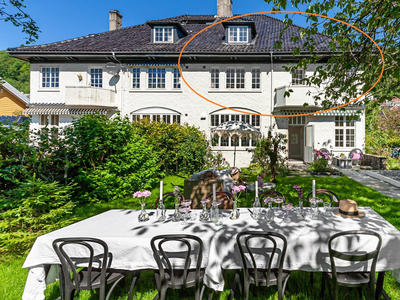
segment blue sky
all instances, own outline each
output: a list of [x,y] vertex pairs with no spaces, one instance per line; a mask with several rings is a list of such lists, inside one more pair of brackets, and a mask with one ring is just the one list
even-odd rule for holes
[[[126,27],[141,24],[149,20],[158,19],[185,14],[217,14],[217,0],[119,0],[115,1],[95,0],[25,0],[26,12],[36,21],[42,32],[39,34],[39,38],[35,43],[39,45],[84,36],[90,34],[108,31],[109,27],[109,10],[119,10],[123,17],[121,26]],[[0,50],[19,46],[25,43],[25,35],[21,33],[21,28],[16,27],[11,24],[0,21]],[[267,5],[263,0],[233,0],[233,14],[240,14],[263,11],[269,11],[272,5]],[[273,17],[283,18],[285,14],[274,14]],[[302,17],[294,23],[302,25]]]

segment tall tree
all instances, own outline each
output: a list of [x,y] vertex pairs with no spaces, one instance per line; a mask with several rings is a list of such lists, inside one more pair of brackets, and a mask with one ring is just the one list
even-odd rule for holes
[[23,4],[24,0],[0,0],[0,19],[6,22],[10,22],[14,25],[18,27],[22,27],[22,32],[27,34],[27,39],[26,44],[31,44],[37,39],[40,32],[39,28],[34,20],[30,16],[30,15],[26,13],[26,6]]
[[[352,27],[337,21],[311,15],[304,15],[307,21],[306,27],[301,29],[300,38],[306,37],[304,45],[294,50],[293,55],[308,52],[308,57],[298,59],[298,63],[287,66],[288,71],[293,71],[299,68],[305,68],[324,59],[328,62],[318,67],[315,72],[304,80],[306,84],[320,87],[320,93],[314,96],[314,100],[325,108],[348,102],[356,98],[371,88],[377,80],[382,70],[383,64],[381,56],[377,48],[369,38]],[[389,99],[395,94],[400,95],[400,87],[398,78],[400,78],[400,0],[328,0],[324,1],[306,0],[264,0],[265,2],[274,4],[274,10],[295,10],[332,17],[350,24],[358,28],[370,36],[379,46],[382,50],[385,63],[385,69],[381,81],[372,92],[381,101]],[[326,35],[332,39],[327,46],[327,54],[321,54],[314,50],[317,45],[316,39],[312,38],[318,33]],[[292,15],[286,13],[285,22],[287,26],[292,24]],[[367,97],[356,102],[368,102],[371,98]],[[275,45],[278,49],[281,43],[277,41]],[[299,37],[292,37],[293,41],[299,40]]]
[[30,64],[21,60],[14,58],[10,57],[8,53],[0,50],[0,77],[2,78],[19,90],[25,93],[29,93],[30,69]]

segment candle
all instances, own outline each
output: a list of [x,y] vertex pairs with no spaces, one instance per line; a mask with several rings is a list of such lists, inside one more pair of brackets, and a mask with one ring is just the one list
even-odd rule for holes
[[255,197],[258,197],[258,181],[256,181],[255,184]]
[[216,185],[217,184],[213,183],[213,201],[216,201]]
[[316,194],[315,185],[315,180],[313,180],[312,183],[312,195],[314,199],[316,196],[315,192]]
[[158,199],[162,199],[163,197],[163,181],[160,181],[160,198]]

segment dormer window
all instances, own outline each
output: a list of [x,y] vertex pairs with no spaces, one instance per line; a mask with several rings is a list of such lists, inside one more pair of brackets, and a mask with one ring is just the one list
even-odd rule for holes
[[250,41],[249,37],[250,35],[250,26],[228,26],[228,42],[231,43],[249,43]]
[[173,43],[174,39],[173,37],[174,27],[172,26],[155,26],[154,29],[154,42],[157,43]]

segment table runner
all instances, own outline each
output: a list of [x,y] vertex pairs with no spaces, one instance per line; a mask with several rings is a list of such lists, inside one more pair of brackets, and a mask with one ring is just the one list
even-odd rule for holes
[[[23,266],[30,269],[23,296],[23,300],[38,299],[44,299],[45,282],[44,264],[59,264],[58,259],[52,247],[52,241],[57,238],[64,237],[94,237],[104,240],[113,254],[112,268],[125,270],[158,269],[153,257],[150,245],[150,241],[153,236],[165,234],[193,234],[201,238],[204,244],[203,265],[206,269],[205,284],[215,290],[222,291],[224,287],[224,282],[222,274],[222,269],[241,269],[240,255],[234,248],[237,233],[246,230],[253,230],[274,231],[282,234],[288,239],[288,248],[284,268],[290,270],[317,271],[328,271],[327,256],[327,240],[332,234],[347,230],[371,230],[379,233],[383,240],[382,247],[377,266],[377,271],[390,270],[400,268],[400,258],[398,254],[400,247],[400,232],[370,208],[359,208],[366,212],[366,217],[358,219],[346,219],[334,215],[332,220],[299,220],[294,216],[291,222],[286,222],[281,218],[275,218],[274,222],[258,221],[252,219],[248,210],[241,207],[241,214],[240,219],[235,221],[225,218],[223,226],[217,226],[212,223],[203,223],[199,221],[188,221],[188,225],[181,225],[181,222],[173,222],[169,219],[163,223],[156,223],[154,210],[148,210],[153,214],[148,222],[139,223],[137,218],[140,211],[134,210],[112,210],[87,219],[39,237],[33,246]],[[166,215],[172,215],[174,211],[168,210]]]

